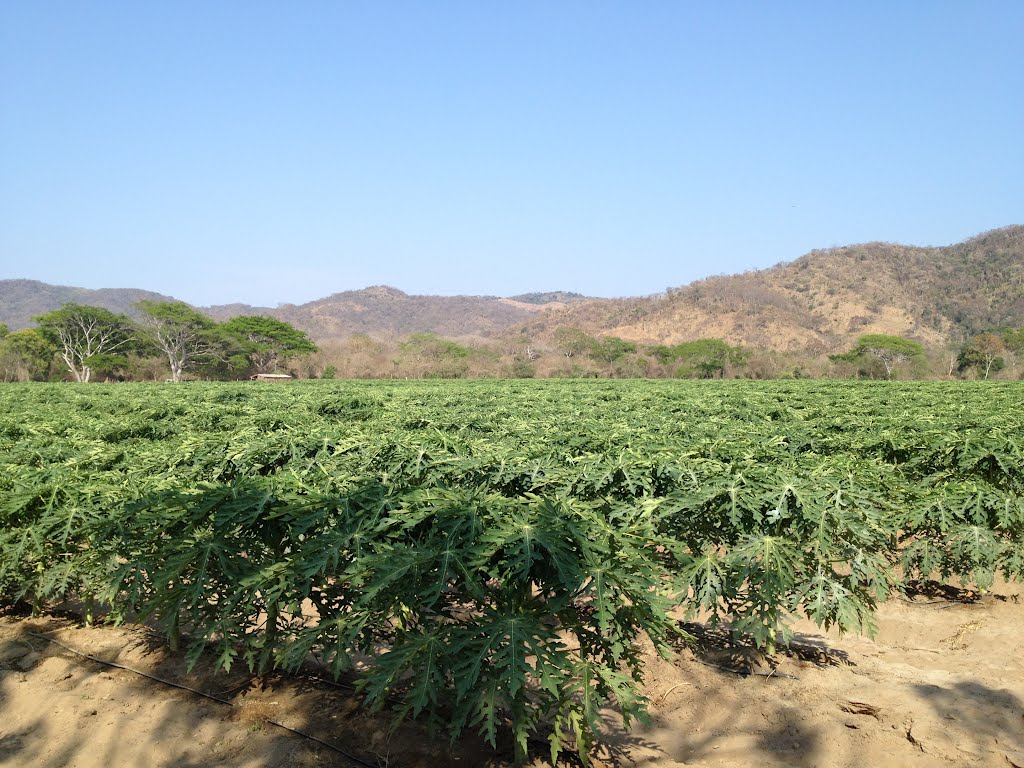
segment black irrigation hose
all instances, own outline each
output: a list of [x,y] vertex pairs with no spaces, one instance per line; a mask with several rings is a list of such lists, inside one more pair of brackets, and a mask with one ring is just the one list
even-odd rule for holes
[[739,675],[744,677],[751,676],[761,676],[767,679],[772,678],[781,678],[799,680],[798,676],[785,673],[781,673],[774,670],[767,672],[756,670],[745,670],[735,669],[716,664],[699,659],[696,660],[705,666],[729,673]]
[[[43,634],[28,632],[29,636],[53,643],[78,656],[102,665],[119,669],[138,675],[171,687],[177,688],[231,707],[236,707],[231,701],[219,697],[151,674],[116,662],[107,661],[74,649],[58,639]],[[377,766],[363,760],[335,745],[307,733],[283,724],[277,721],[268,719],[266,722],[332,750],[360,768],[377,768]]]

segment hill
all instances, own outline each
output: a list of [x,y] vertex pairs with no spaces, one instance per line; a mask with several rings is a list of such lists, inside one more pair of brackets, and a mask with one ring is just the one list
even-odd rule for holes
[[[521,324],[543,309],[585,299],[581,295],[565,292],[533,293],[510,298],[487,296],[432,296],[410,295],[390,286],[373,286],[360,290],[341,292],[302,305],[284,304],[274,308],[235,303],[199,308],[215,319],[224,320],[240,315],[259,314],[282,319],[301,328],[317,339],[345,337],[360,333],[381,337],[397,336],[417,332],[431,332],[450,337],[491,336]],[[0,320],[14,330],[35,325],[32,318],[71,302],[101,306],[116,312],[133,314],[133,304],[144,299],[171,301],[172,297],[137,289],[106,289],[96,290],[52,285],[32,280],[1,280],[0,285]]]
[[699,338],[716,337],[738,344],[786,350],[834,351],[849,346],[860,334],[879,333],[906,336],[934,345],[957,341],[985,329],[1002,326],[1024,327],[1024,226],[1010,226],[946,247],[925,248],[878,242],[816,251],[771,268],[737,275],[711,277],[650,297],[582,302],[541,314],[525,325],[526,332],[544,337],[560,326],[576,326],[593,333],[614,335],[638,342],[671,344]]
[[134,314],[133,304],[143,300],[172,301],[171,297],[150,291],[135,289],[90,289],[52,285],[35,280],[16,279],[12,280],[0,280],[0,323],[6,324],[11,331],[36,325],[32,318],[58,308],[68,302],[104,307],[116,313]]
[[554,292],[534,293],[523,294],[511,297],[510,300],[528,304],[543,305],[559,303],[569,304],[588,300],[588,297],[578,293],[561,291]]
[[[416,332],[432,332],[449,338],[514,336],[548,340],[559,326],[578,327],[592,334],[614,335],[637,342],[672,344],[699,338],[718,337],[734,344],[793,351],[830,352],[846,348],[861,334],[878,333],[912,337],[932,347],[957,342],[984,329],[1003,326],[1024,327],[1024,226],[1009,226],[945,247],[920,247],[878,242],[814,251],[791,262],[744,274],[710,277],[654,296],[620,299],[595,299],[564,291],[530,293],[509,297],[412,295],[385,285],[338,293],[300,305],[285,304],[275,308],[230,304],[202,308],[218,320],[242,314],[262,314],[288,321],[320,340],[343,338],[359,333],[386,339]],[[71,301],[99,305],[125,313],[140,299],[170,299],[160,294],[133,289],[91,290],[50,285],[32,280],[0,280],[0,321],[15,329],[32,325],[32,317]]]
[[432,332],[446,337],[492,336],[524,322],[545,307],[560,306],[565,297],[578,295],[558,292],[509,298],[486,296],[435,296],[411,295],[390,286],[374,286],[360,290],[341,292],[318,300],[300,305],[285,304],[273,309],[234,304],[204,308],[213,317],[223,319],[240,314],[266,314],[291,323],[318,339],[344,337],[361,333],[382,337],[396,336],[417,332]]

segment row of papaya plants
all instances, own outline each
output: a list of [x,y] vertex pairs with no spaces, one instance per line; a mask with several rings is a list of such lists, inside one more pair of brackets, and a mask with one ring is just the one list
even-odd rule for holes
[[910,578],[952,578],[985,589],[998,573],[1012,580],[1024,577],[1024,485],[1020,386],[766,384],[687,382],[338,382],[281,388],[223,385],[93,387],[10,386],[0,394],[0,596],[39,603],[75,597],[119,620],[157,620],[173,643],[184,634],[190,659],[211,651],[224,667],[295,668],[315,657],[340,676],[359,658],[365,700],[457,735],[471,727],[493,743],[506,723],[522,756],[530,733],[544,732],[554,753],[573,741],[584,757],[598,730],[600,707],[615,703],[627,719],[643,715],[643,642],[665,651],[681,610],[724,622],[770,654],[787,640],[790,619],[802,614],[824,627],[871,632],[874,605]]

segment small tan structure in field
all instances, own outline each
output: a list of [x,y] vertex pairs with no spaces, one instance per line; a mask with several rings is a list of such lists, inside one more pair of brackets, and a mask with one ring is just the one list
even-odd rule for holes
[[254,381],[279,382],[289,381],[294,378],[288,374],[264,373],[258,373],[249,378]]

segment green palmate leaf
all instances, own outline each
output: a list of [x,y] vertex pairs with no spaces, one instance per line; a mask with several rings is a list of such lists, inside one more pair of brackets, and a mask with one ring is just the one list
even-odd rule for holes
[[727,579],[726,566],[715,549],[707,548],[680,570],[679,579],[682,589],[686,592],[693,592],[694,599],[690,610],[691,616],[698,610],[712,611],[716,617],[720,606],[720,601],[731,593]]
[[[216,667],[224,671],[229,671],[237,656],[238,652],[234,645],[229,642],[223,641],[219,645],[216,661]],[[203,644],[197,643],[189,650],[188,662],[190,668],[199,657],[203,649]]]
[[850,573],[847,580],[856,586],[856,591],[862,595],[862,599],[874,601],[881,600],[888,596],[894,585],[894,577],[889,566],[889,560],[885,551],[875,551],[861,550],[852,554],[849,560]]
[[801,596],[806,614],[820,626],[828,629],[834,626],[842,632],[851,631],[874,633],[875,627],[872,617],[873,604],[862,599],[845,584],[846,579],[834,573],[820,572],[810,580],[808,587]]
[[935,546],[928,540],[924,538],[917,538],[904,544],[900,556],[900,565],[907,579],[918,577],[923,578],[930,578],[936,574],[942,573],[944,579],[950,574],[944,571],[945,555],[941,548]]
[[1000,559],[1000,571],[1007,580],[1020,581],[1024,580],[1024,545],[1018,542],[1014,545],[1008,546],[1004,551]]
[[380,706],[397,686],[406,671],[415,670],[417,674],[411,679],[405,691],[399,711],[404,715],[409,714],[415,718],[426,710],[433,722],[437,717],[438,696],[448,687],[447,673],[451,666],[447,630],[441,626],[432,630],[401,634],[391,648],[378,659],[372,671],[366,678],[364,690],[371,705]]
[[1019,541],[1024,539],[1024,498],[1014,492],[1000,498],[996,498],[993,505],[996,524],[999,530],[1003,531]]
[[729,554],[731,583],[730,588],[735,596],[731,601],[735,629],[751,635],[757,645],[766,649],[768,653],[774,653],[778,640],[787,638],[789,630],[785,620],[786,614],[795,608],[798,598],[796,593],[798,552],[793,543],[778,536],[744,536],[737,547]]
[[1002,553],[1002,545],[996,534],[986,527],[974,525],[965,525],[950,531],[949,556],[952,572],[966,582],[975,584],[983,589],[989,588],[993,582],[997,563]]

